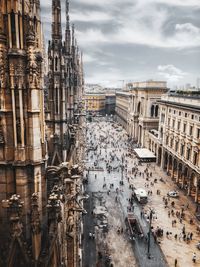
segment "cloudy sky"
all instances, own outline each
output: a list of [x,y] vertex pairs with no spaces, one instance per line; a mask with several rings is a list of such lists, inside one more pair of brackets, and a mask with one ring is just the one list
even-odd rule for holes
[[[123,82],[136,81],[142,81],[150,79],[161,80],[166,80],[169,86],[182,85],[189,83],[196,85],[197,78],[200,77],[200,0],[70,0],[70,19],[75,24],[77,37],[79,45],[84,54],[84,66],[86,82],[91,83],[100,83],[107,86],[121,86]],[[46,40],[50,39],[51,27],[51,0],[41,1],[42,11],[42,19],[44,23],[44,27]],[[63,14],[62,18],[63,28],[65,24],[65,0],[61,0]]]

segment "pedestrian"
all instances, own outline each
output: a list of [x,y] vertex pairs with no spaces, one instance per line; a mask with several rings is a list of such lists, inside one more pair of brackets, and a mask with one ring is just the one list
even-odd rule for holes
[[167,230],[166,235],[167,239],[169,236],[169,232]]
[[192,258],[192,260],[195,264],[196,260],[196,253],[194,252]]
[[192,240],[193,234],[191,231],[190,236],[190,240]]
[[177,259],[175,259],[174,266],[177,267]]
[[140,214],[141,218],[143,218],[143,211],[141,211]]

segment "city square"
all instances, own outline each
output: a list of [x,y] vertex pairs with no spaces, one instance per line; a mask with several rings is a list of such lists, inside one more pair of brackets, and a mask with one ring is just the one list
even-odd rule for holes
[[[194,252],[198,253],[196,246],[199,240],[199,232],[197,231],[198,221],[194,218],[195,210],[195,205],[173,182],[168,175],[164,172],[154,163],[143,163],[138,166],[138,159],[130,150],[127,134],[118,124],[114,123],[114,129],[111,122],[106,121],[106,117],[93,122],[89,123],[88,130],[88,147],[98,147],[95,151],[89,151],[87,159],[87,170],[85,174],[88,180],[87,189],[95,194],[101,193],[105,202],[104,204],[107,210],[108,216],[112,216],[109,221],[109,231],[106,235],[107,249],[111,256],[114,266],[123,266],[126,261],[126,266],[137,266],[137,261],[134,265],[133,260],[131,255],[131,251],[135,254],[140,266],[173,266],[176,258],[179,266],[192,266],[192,257]],[[121,239],[121,233],[118,238],[117,230],[122,227],[126,229],[125,221],[130,207],[134,207],[134,213],[141,219],[141,210],[145,213],[145,217],[140,220],[146,236],[148,233],[148,225],[149,221],[148,217],[150,210],[153,210],[152,233],[159,227],[163,230],[163,236],[157,237],[156,242],[161,249],[162,253],[156,250],[154,242],[152,244],[150,250],[152,255],[149,260],[147,252],[148,246],[146,239],[139,249],[134,248],[134,241],[130,240],[130,233],[124,231]],[[129,200],[133,190],[129,188],[131,184],[136,188],[145,188],[146,191],[153,192],[148,197],[148,203],[144,205],[139,204],[135,200],[131,206]],[[180,194],[179,199],[167,198],[167,192],[175,190]],[[186,217],[181,221],[176,215],[171,215],[172,209],[175,214],[183,209]],[[192,240],[184,240],[182,232],[184,226],[187,234],[192,232]],[[121,160],[122,155],[130,155],[124,157],[124,163],[127,169],[122,176],[120,167],[123,163]],[[118,169],[110,172],[106,171],[106,162],[109,162],[113,169],[118,165]],[[147,181],[144,172],[147,167],[152,174],[151,178]],[[136,176],[131,172],[132,166],[137,166],[138,170]],[[98,232],[102,229],[97,228],[92,230],[88,229],[88,231],[95,231],[96,238],[100,236]],[[113,161],[109,155],[115,155],[119,162]],[[170,201],[166,208],[163,197]],[[125,251],[119,258],[118,254],[120,250]],[[96,241],[97,249],[101,250],[98,246],[99,238]],[[117,205],[115,199],[119,195]],[[163,262],[157,260],[163,257]],[[175,203],[173,207],[170,205],[174,201]],[[140,262],[141,258],[144,258],[144,262]],[[175,226],[171,223],[176,220]],[[199,258],[195,264],[198,266]],[[128,247],[123,250],[123,245]],[[116,194],[116,188],[120,190]],[[194,223],[190,223],[191,217]],[[105,139],[101,141],[102,135]],[[122,179],[124,184],[120,185]],[[118,213],[112,210],[117,209]],[[93,163],[98,162],[97,166]],[[89,235],[85,237],[90,239]],[[93,211],[95,213],[96,206]],[[165,233],[169,232],[169,236]],[[121,262],[118,262],[120,257]]]

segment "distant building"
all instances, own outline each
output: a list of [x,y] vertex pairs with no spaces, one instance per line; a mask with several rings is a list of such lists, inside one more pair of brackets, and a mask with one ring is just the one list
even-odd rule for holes
[[130,111],[131,95],[131,93],[130,92],[118,91],[116,93],[116,106],[115,110],[116,118],[117,122],[119,122],[128,132],[128,119]]
[[104,91],[104,89],[101,85],[97,84],[85,84],[85,93],[96,92],[100,92]]
[[116,92],[116,118],[119,123],[126,129],[130,137],[140,145],[145,148],[146,135],[150,129],[158,129],[159,113],[159,108],[157,102],[161,97],[165,93],[168,91],[167,87],[166,82],[154,81],[147,81],[145,82],[140,82],[128,83],[126,86],[127,91]]
[[106,97],[104,93],[98,92],[89,92],[91,93],[86,93],[84,97],[85,107],[86,112],[98,113],[105,114],[105,103]]
[[114,93],[106,93],[105,104],[105,113],[109,115],[113,114],[112,115],[116,114],[115,113],[116,101],[116,94]]

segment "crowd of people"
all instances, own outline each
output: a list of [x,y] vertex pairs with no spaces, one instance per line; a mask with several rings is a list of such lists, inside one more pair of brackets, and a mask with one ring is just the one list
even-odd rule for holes
[[[134,201],[132,198],[132,193],[135,188],[135,182],[138,178],[143,181],[143,185],[147,192],[150,201],[153,194],[157,194],[163,201],[163,205],[171,221],[171,228],[164,229],[158,225],[156,225],[157,217],[158,215],[155,208],[154,209],[152,232],[155,238],[155,242],[159,242],[163,240],[163,238],[172,239],[176,241],[183,241],[189,244],[193,237],[193,232],[187,231],[185,225],[186,219],[185,212],[189,207],[188,203],[184,206],[180,208],[180,207],[176,205],[176,200],[172,200],[169,196],[165,195],[163,196],[160,189],[152,190],[160,181],[164,182],[163,177],[155,177],[155,166],[150,163],[141,164],[133,152],[134,145],[130,146],[129,142],[129,138],[126,132],[122,130],[122,128],[113,122],[112,127],[108,127],[108,123],[104,121],[100,123],[93,123],[88,127],[93,127],[94,131],[88,130],[87,137],[87,143],[89,144],[87,152],[87,157],[90,164],[88,167],[88,177],[90,172],[99,170],[100,172],[94,175],[96,182],[102,184],[101,190],[105,191],[108,195],[112,192],[116,194],[114,197],[116,202],[120,202],[120,196],[124,195],[127,199],[127,212],[134,212]],[[147,207],[141,207],[141,218],[149,222],[149,206]],[[182,229],[178,234],[177,230],[177,225],[182,225]],[[192,261],[196,263],[196,254],[192,256]],[[128,185],[129,192],[124,189],[124,184]],[[107,172],[107,175],[102,175],[101,171]],[[110,175],[112,175],[113,179],[109,179]],[[192,218],[189,223],[193,223]]]

